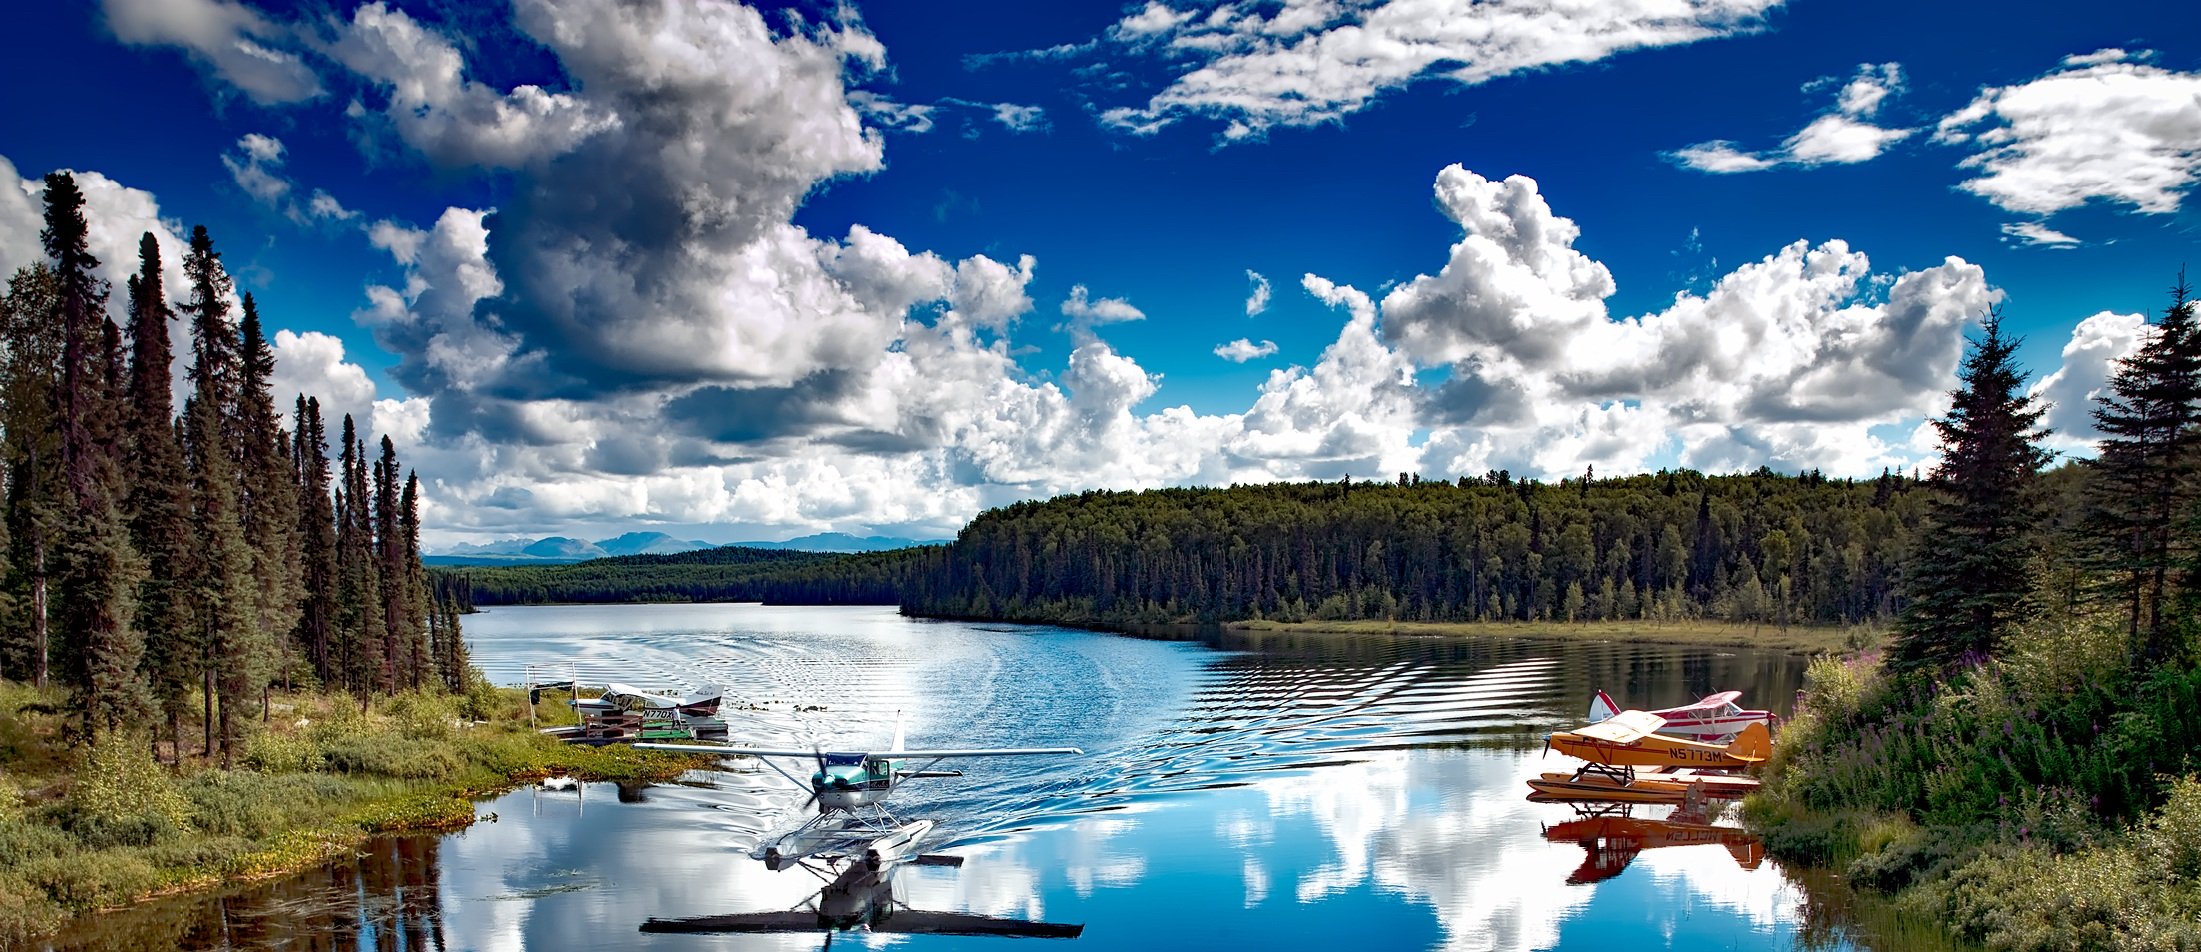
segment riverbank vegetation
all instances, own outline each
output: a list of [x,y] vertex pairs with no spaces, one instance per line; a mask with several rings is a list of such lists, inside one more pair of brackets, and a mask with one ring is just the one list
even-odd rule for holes
[[1776,855],[1838,866],[1857,885],[1891,891],[1901,907],[1996,949],[2187,949],[2201,947],[2201,611],[2201,488],[2195,482],[2201,439],[2201,337],[2182,281],[2144,348],[2121,364],[2095,411],[2104,439],[2099,459],[2043,476],[2038,415],[1995,319],[1968,354],[1950,416],[1940,424],[1945,459],[1932,480],[1934,498],[1904,585],[1905,607],[1887,651],[1821,658],[1812,665],[1798,715],[1781,733],[1767,787],[1746,809]]
[[1511,622],[1428,622],[1377,620],[1319,622],[1241,621],[1226,626],[1237,630],[1288,633],[1379,634],[1418,637],[1486,637],[1633,642],[1730,647],[1751,647],[1811,653],[1825,653],[1860,650],[1882,643],[1887,635],[1884,627],[1871,624],[1841,625],[1794,625],[1783,628],[1763,624],[1697,619],[1660,622],[1642,620]]
[[[319,402],[300,396],[286,421],[272,391],[276,365],[252,294],[238,295],[205,228],[194,228],[180,269],[189,286],[169,298],[162,247],[147,233],[119,308],[89,248],[84,195],[68,172],[44,179],[44,261],[15,272],[0,300],[0,636],[0,938],[23,936],[75,915],[159,892],[299,867],[381,831],[444,828],[471,822],[470,795],[554,764],[613,777],[643,767],[562,749],[521,728],[470,672],[454,604],[435,599],[419,561],[419,481],[401,468],[393,445],[342,419],[333,473]],[[175,408],[171,322],[189,326],[187,396]]]
[[926,556],[925,548],[842,554],[739,547],[725,547],[673,554],[624,556],[551,566],[430,567],[433,584],[456,599],[462,610],[505,604],[758,601],[780,604],[897,604],[910,573]]
[[476,822],[475,799],[556,771],[591,780],[662,782],[707,762],[622,748],[565,746],[529,728],[524,691],[491,689],[477,681],[465,695],[434,690],[401,692],[362,712],[350,695],[320,692],[271,695],[268,718],[239,722],[234,769],[193,757],[180,766],[155,764],[146,746],[115,734],[89,745],[76,744],[66,694],[19,685],[0,687],[0,885],[0,946],[65,926],[75,916],[157,895],[296,871],[353,850],[374,834],[450,831]]

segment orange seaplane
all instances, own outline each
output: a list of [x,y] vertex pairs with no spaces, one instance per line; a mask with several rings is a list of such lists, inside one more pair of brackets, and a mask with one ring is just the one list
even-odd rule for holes
[[[1591,800],[1626,803],[1678,803],[1692,786],[1713,797],[1739,797],[1757,785],[1754,779],[1706,773],[1747,769],[1769,758],[1771,746],[1770,733],[1762,722],[1751,724],[1725,744],[1688,740],[1659,733],[1665,721],[1660,715],[1642,711],[1625,711],[1592,725],[1549,735],[1547,748],[1588,762],[1575,773],[1553,772],[1528,781],[1536,798],[1558,800]],[[1655,768],[1640,773],[1637,768]]]

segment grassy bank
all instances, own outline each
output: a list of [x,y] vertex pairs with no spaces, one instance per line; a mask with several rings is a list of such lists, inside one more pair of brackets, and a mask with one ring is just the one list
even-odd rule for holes
[[1813,652],[1855,650],[1879,643],[1883,635],[1878,628],[1861,626],[1773,626],[1702,620],[1663,622],[1626,621],[1556,622],[1426,622],[1372,620],[1287,622],[1256,620],[1229,623],[1226,627],[1237,630],[1299,633],[1379,634],[1439,637],[1523,637],[1602,641],[1632,641],[1667,644],[1748,647]]
[[628,749],[570,747],[529,729],[524,692],[483,687],[466,696],[412,694],[379,701],[363,714],[352,697],[311,694],[272,697],[267,721],[254,720],[232,770],[186,758],[183,766],[156,764],[142,739],[79,749],[65,733],[67,706],[62,694],[0,683],[0,946],[64,928],[73,917],[157,896],[301,870],[353,850],[374,834],[456,830],[475,822],[475,800],[560,770],[591,780],[664,781],[703,761]]
[[2201,665],[2189,662],[2138,669],[2128,663],[2124,628],[2113,620],[2078,617],[2038,621],[2016,636],[1998,658],[1938,681],[1893,675],[1871,654],[1815,660],[1798,713],[1784,728],[1763,791],[1746,803],[1746,816],[1778,857],[1842,870],[1851,884],[1887,894],[1897,907],[1994,949],[2201,949],[2201,702]]

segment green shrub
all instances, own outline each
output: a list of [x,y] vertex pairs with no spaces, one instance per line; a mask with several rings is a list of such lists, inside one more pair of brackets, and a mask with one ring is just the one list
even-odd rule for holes
[[69,856],[42,859],[18,865],[19,875],[62,907],[82,911],[121,904],[151,891],[161,884],[160,874],[147,860],[133,851],[106,849]]
[[445,745],[427,745],[390,735],[362,735],[342,739],[324,746],[328,770],[335,773],[372,775],[398,779],[427,780],[447,778],[460,772],[464,766],[457,753]]
[[270,732],[258,732],[247,739],[239,763],[247,769],[265,773],[309,772],[322,769],[326,762],[323,751],[310,737]]
[[264,838],[284,829],[327,815],[331,806],[347,804],[359,797],[355,786],[341,778],[308,774],[265,775],[243,771],[207,771],[180,785],[192,808],[193,825],[202,832],[217,836]]
[[144,747],[123,738],[110,738],[88,748],[80,759],[69,791],[60,808],[61,825],[90,848],[149,845],[181,833],[188,822],[190,806]]

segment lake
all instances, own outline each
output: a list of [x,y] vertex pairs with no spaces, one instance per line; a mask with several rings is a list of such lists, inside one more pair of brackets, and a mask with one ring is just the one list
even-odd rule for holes
[[[1572,763],[1541,748],[1549,730],[1578,724],[1596,688],[1629,706],[1668,707],[1725,688],[1786,714],[1806,666],[1797,654],[1662,645],[1216,632],[1175,640],[1046,627],[905,619],[890,609],[739,605],[503,607],[464,619],[475,662],[498,683],[518,683],[530,666],[568,665],[585,683],[726,688],[733,743],[882,749],[903,717],[911,747],[1078,746],[1085,758],[965,761],[966,777],[910,781],[890,802],[897,814],[939,823],[927,851],[963,857],[961,868],[906,866],[864,894],[881,928],[933,929],[1018,919],[1060,926],[1047,946],[1087,952],[1223,947],[1508,950],[1542,949],[1921,948],[1918,937],[1878,935],[1847,920],[1848,898],[1828,876],[1793,876],[1744,833],[1663,828],[1667,807],[1637,807],[1626,821],[1584,819],[1569,805],[1527,803],[1525,779]],[[798,823],[806,794],[775,773],[747,763],[676,785],[553,792],[524,788],[478,806],[494,819],[445,837],[386,838],[357,858],[277,882],[146,905],[92,921],[58,948],[417,949],[817,949],[826,938],[816,929],[788,934],[642,934],[645,921],[804,908],[823,883],[803,870],[771,872],[747,854],[768,832]],[[938,950],[1000,946],[1000,937],[853,931],[832,941]]]

